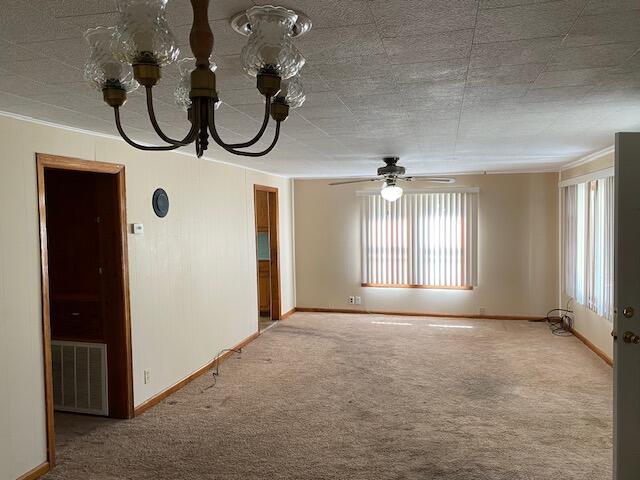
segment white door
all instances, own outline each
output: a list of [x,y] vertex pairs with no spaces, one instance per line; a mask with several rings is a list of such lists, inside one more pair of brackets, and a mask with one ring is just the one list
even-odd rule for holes
[[640,480],[640,337],[635,335],[640,335],[640,133],[617,133],[616,138],[616,163],[615,170],[616,209],[615,292],[615,303],[617,312],[614,327],[616,334],[614,347],[614,480]]

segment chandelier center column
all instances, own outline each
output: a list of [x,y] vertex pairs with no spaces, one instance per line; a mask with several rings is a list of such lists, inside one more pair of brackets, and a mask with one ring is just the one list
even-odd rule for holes
[[212,31],[209,24],[208,15],[209,0],[191,0],[194,18],[192,28],[190,34],[190,46],[198,67],[202,67],[209,68],[210,63],[209,59],[213,51],[214,39]]

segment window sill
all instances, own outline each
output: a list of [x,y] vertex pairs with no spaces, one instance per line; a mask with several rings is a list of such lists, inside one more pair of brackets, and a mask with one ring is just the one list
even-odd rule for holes
[[424,285],[402,284],[387,284],[365,283],[360,284],[362,287],[379,288],[394,288],[398,289],[402,288],[417,289],[424,289],[447,290],[472,290],[475,288],[472,286],[446,286]]

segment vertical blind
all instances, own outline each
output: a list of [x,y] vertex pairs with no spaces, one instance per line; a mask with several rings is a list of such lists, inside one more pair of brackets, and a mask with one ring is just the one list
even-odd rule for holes
[[366,285],[427,286],[442,287],[468,287],[477,285],[477,192],[447,192],[443,193],[407,193],[395,202],[386,202],[379,194],[363,195],[362,200],[361,229],[362,249],[362,283]]
[[613,320],[614,244],[614,177],[608,177],[563,188],[563,239],[564,261],[564,287],[567,295],[609,320]]

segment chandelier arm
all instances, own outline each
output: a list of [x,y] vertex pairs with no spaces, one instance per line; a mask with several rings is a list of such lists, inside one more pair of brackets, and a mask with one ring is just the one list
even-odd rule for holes
[[265,97],[265,110],[263,122],[261,127],[257,134],[250,140],[245,142],[228,144],[222,140],[217,131],[215,123],[215,108],[212,103],[209,109],[209,128],[215,141],[223,148],[228,149],[247,148],[257,143],[261,139],[265,132],[268,125],[271,102],[271,97]]
[[[245,152],[237,150],[230,148],[222,147],[227,151],[233,154],[241,156],[254,157],[258,157],[263,156],[271,152],[276,145],[278,141],[280,133],[281,122],[277,121],[273,140],[269,147],[262,151],[258,152]],[[211,134],[216,143],[220,144],[220,139],[215,131],[211,131]]]
[[157,121],[153,105],[153,98],[152,87],[148,86],[145,87],[146,93],[146,98],[148,114],[152,125],[156,133],[164,142],[178,146],[186,146],[193,142],[198,132],[198,122],[193,122],[190,130],[186,136],[181,140],[173,139],[164,134]]
[[117,129],[122,138],[130,145],[138,149],[148,151],[164,151],[173,150],[178,148],[182,145],[153,146],[147,146],[138,144],[129,138],[125,133],[122,127],[120,119],[119,107],[114,105],[115,120]]

